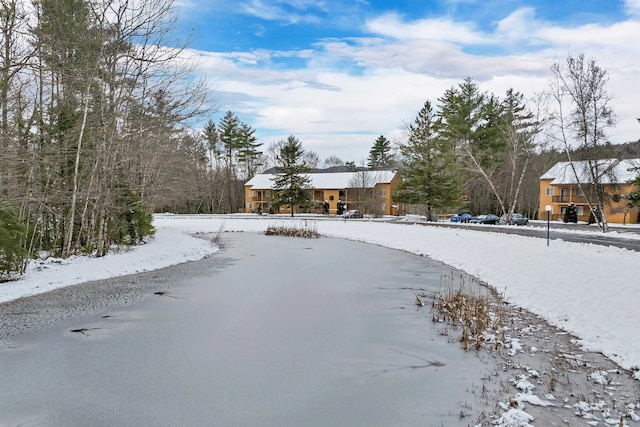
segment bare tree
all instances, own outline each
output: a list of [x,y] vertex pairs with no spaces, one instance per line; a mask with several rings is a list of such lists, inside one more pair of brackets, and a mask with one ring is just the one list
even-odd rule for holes
[[305,164],[308,169],[313,169],[317,168],[320,162],[320,159],[318,153],[314,151],[308,150],[304,150],[303,160]]
[[265,169],[269,169],[274,167],[278,164],[277,159],[284,144],[287,140],[280,140],[276,141],[273,141],[267,145],[266,149],[262,153],[261,163],[264,165]]
[[345,162],[337,156],[335,155],[331,155],[324,160],[323,165],[326,168],[341,166],[345,166]]
[[381,210],[377,204],[374,192],[374,186],[377,181],[377,176],[378,172],[364,169],[362,169],[355,172],[349,182],[349,187],[346,194],[348,203],[348,209],[358,209],[362,215],[369,214],[379,215]]
[[[557,61],[552,67],[553,79],[550,85],[551,95],[555,102],[555,110],[550,114],[553,127],[552,137],[561,143],[568,157],[579,188],[585,197],[591,212],[596,212],[595,219],[602,231],[607,233],[608,227],[604,206],[607,202],[607,195],[604,189],[603,181],[611,165],[603,157],[605,143],[607,142],[606,129],[615,126],[615,116],[610,104],[613,97],[605,90],[608,80],[607,72],[598,65],[594,59],[587,59],[583,53],[576,56],[569,55],[564,66]],[[585,170],[577,170],[576,164],[571,157],[571,148],[580,148],[587,156]],[[607,177],[612,181],[616,177]],[[594,192],[587,191],[587,186]]]

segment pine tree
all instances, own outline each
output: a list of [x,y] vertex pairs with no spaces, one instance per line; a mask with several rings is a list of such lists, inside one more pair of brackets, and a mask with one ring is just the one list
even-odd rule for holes
[[21,222],[19,218],[19,209],[6,203],[0,204],[0,282],[11,277],[12,273],[22,273],[21,268],[28,254],[25,248],[24,243],[26,232],[26,225]]
[[257,138],[255,136],[255,129],[245,123],[241,122],[239,127],[240,135],[238,142],[238,152],[237,156],[238,162],[242,165],[243,175],[244,173],[243,180],[250,180],[256,173],[257,169],[260,165],[259,160],[261,153],[258,149],[262,144],[257,142]]
[[241,144],[242,133],[241,132],[241,123],[238,117],[232,111],[227,111],[221,120],[219,126],[219,137],[222,147],[222,151],[221,156],[225,165],[224,195],[223,197],[226,201],[227,212],[236,212],[238,207],[237,196],[234,185],[237,180],[236,169],[236,159],[237,151]]
[[380,135],[375,141],[369,153],[368,166],[372,169],[381,169],[390,167],[393,163],[393,158],[391,154],[391,145],[384,135]]
[[273,180],[273,188],[275,193],[275,197],[272,203],[276,207],[284,205],[289,205],[291,209],[291,216],[294,217],[294,205],[306,205],[310,200],[311,195],[309,191],[310,179],[305,173],[308,169],[306,165],[303,161],[304,151],[300,141],[292,135],[287,140],[282,143],[281,148],[276,158],[276,164],[275,168],[276,174]]
[[467,172],[464,185],[464,192],[469,199],[476,204],[475,210],[484,210],[490,207],[491,203],[496,199],[500,206],[500,210],[504,210],[504,204],[493,180],[494,173],[504,160],[504,137],[499,128],[501,108],[497,99],[492,95],[480,91],[479,87],[471,78],[467,78],[458,85],[447,90],[443,97],[439,98],[438,133],[456,147],[459,161]]
[[424,205],[427,217],[430,220],[433,208],[446,209],[459,203],[460,197],[459,176],[455,166],[455,149],[449,139],[443,138],[435,132],[435,114],[429,101],[426,101],[414,122],[409,127],[408,143],[400,145],[402,157],[400,172],[402,179],[397,188],[394,200],[401,203],[418,204]]
[[[638,174],[635,179],[630,183],[636,188],[628,194],[623,196],[624,198],[628,200],[628,207],[631,208],[636,206],[640,206],[640,167],[634,168],[633,170]],[[638,218],[638,222],[640,222],[640,218]],[[638,121],[640,122],[640,118]]]

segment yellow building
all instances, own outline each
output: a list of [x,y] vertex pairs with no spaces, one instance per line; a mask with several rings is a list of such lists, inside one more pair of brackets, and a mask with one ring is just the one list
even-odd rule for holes
[[[546,205],[551,207],[550,220],[563,220],[566,209],[570,203],[574,203],[577,209],[578,221],[588,222],[590,211],[587,199],[593,204],[596,200],[588,162],[584,161],[573,162],[573,169],[570,162],[559,162],[540,178],[539,219],[546,219]],[[623,160],[611,159],[606,159],[598,162],[599,179],[607,195],[607,202],[605,206],[605,214],[608,223],[619,224],[640,223],[639,207],[629,208],[627,200],[622,196],[636,190],[630,183],[640,174],[640,159],[627,159]],[[578,182],[580,182],[583,191],[581,191]]]
[[[399,177],[396,172],[389,170],[366,170],[353,172],[321,172],[304,174],[310,178],[310,188],[313,204],[306,211],[316,213],[322,213],[322,206],[324,202],[328,202],[329,214],[336,214],[339,200],[345,205],[345,210],[357,210],[364,215],[400,215],[400,207],[392,202],[392,196],[399,181]],[[245,184],[245,213],[255,212],[259,209],[266,213],[271,209],[270,202],[274,199],[273,180],[274,174],[260,174],[255,176]],[[290,213],[290,206],[281,206],[279,213]],[[294,211],[299,212],[301,207],[295,206]]]

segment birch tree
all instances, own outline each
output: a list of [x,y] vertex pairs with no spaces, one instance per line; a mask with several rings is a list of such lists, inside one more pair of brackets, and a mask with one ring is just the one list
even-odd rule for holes
[[[562,145],[568,157],[579,188],[584,195],[591,212],[597,212],[595,219],[602,232],[608,232],[608,227],[605,206],[608,201],[603,183],[610,165],[606,161],[604,148],[608,140],[606,130],[615,126],[615,115],[610,105],[613,98],[605,89],[609,79],[607,72],[597,64],[596,59],[588,59],[581,53],[576,56],[569,55],[564,64],[556,61],[551,68],[553,76],[550,86],[550,92],[556,107],[551,113],[551,121],[553,128],[552,137]],[[578,170],[571,156],[572,148],[578,148],[587,154],[586,170]],[[615,177],[608,176],[609,182],[615,182]],[[590,187],[594,192],[587,191]]]
[[504,138],[504,144],[505,154],[501,177],[495,185],[501,192],[508,224],[516,209],[525,177],[528,171],[530,160],[533,156],[538,145],[537,139],[541,132],[543,121],[541,117],[542,108],[539,102],[535,113],[527,107],[522,94],[509,88],[504,99],[501,103],[501,117],[498,123],[498,127]]

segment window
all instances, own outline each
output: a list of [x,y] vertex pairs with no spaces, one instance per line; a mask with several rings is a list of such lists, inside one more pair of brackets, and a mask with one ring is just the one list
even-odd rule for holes
[[270,190],[266,190],[265,193],[265,198],[270,198],[271,196],[271,192]]
[[584,194],[581,188],[580,187],[576,187],[575,190],[575,195],[578,196],[582,196],[580,197],[584,196]]
[[249,194],[251,198],[255,197],[255,193],[254,190],[250,190],[250,194]]
[[385,197],[386,195],[386,189],[382,189],[381,191],[380,189],[380,195],[381,197]]
[[553,187],[547,187],[546,190],[546,196],[553,196],[554,194]]
[[248,209],[252,210],[253,208],[253,207],[252,203],[248,203]]
[[383,213],[386,212],[386,204],[382,203],[384,204],[379,205],[381,206],[381,210]]

